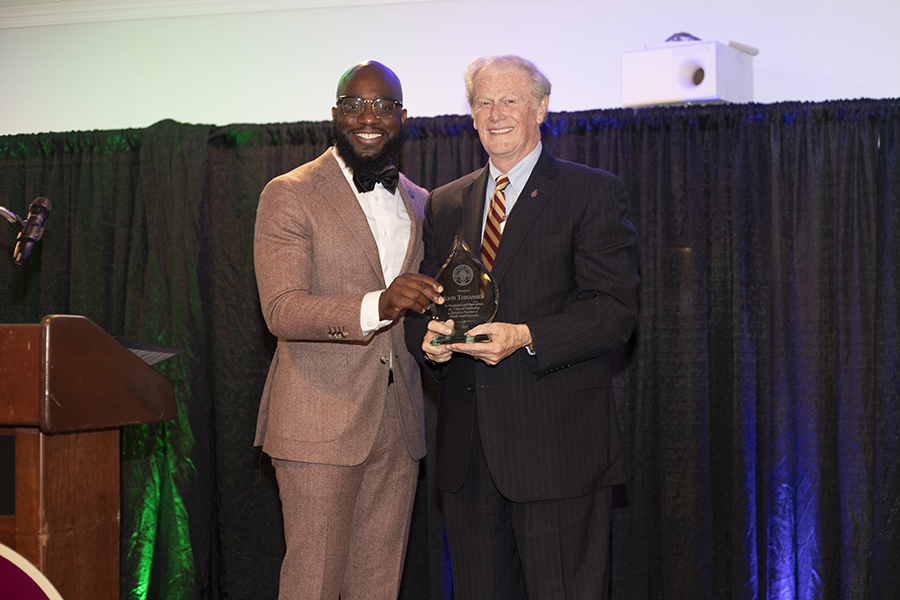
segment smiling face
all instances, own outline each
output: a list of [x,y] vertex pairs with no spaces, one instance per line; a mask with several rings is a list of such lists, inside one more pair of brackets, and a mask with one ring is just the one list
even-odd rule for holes
[[[398,147],[402,148],[402,126],[406,118],[406,110],[398,107],[390,117],[382,119],[375,115],[371,103],[365,103],[362,113],[353,116],[345,115],[339,105],[332,108],[334,141],[341,156],[350,167],[360,161],[378,166],[383,162],[386,167],[396,156]],[[364,100],[391,99],[402,103],[402,90],[399,80],[391,70],[377,62],[369,62],[356,66],[344,75],[338,85],[337,96],[353,96]]]
[[526,71],[517,67],[487,66],[475,79],[472,105],[473,121],[482,143],[495,166],[503,172],[507,172],[534,149],[540,140],[540,126],[546,115],[549,97],[536,98],[531,90],[529,77]]

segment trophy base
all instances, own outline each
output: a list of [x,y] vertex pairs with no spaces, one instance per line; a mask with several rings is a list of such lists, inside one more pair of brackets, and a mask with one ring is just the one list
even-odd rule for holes
[[431,340],[430,345],[446,345],[458,343],[466,343],[491,342],[490,337],[486,334],[481,334],[473,336],[462,334],[454,334],[452,335],[436,336]]

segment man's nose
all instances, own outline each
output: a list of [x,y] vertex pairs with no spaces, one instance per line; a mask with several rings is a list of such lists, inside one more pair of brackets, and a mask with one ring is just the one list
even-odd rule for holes
[[373,103],[369,102],[363,103],[361,112],[356,119],[360,122],[369,123],[377,122],[381,120],[375,115],[374,110]]

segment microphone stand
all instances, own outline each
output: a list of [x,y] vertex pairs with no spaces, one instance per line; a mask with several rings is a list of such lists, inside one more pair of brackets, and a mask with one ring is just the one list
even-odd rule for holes
[[21,232],[24,228],[24,223],[21,218],[14,213],[2,206],[0,206],[0,214],[8,220],[11,226]]

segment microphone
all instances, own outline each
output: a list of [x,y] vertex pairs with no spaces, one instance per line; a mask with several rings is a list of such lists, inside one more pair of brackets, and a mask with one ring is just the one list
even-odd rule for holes
[[45,197],[38,197],[31,203],[23,229],[18,235],[13,255],[14,266],[21,267],[26,263],[34,245],[42,237],[50,211],[50,200]]

